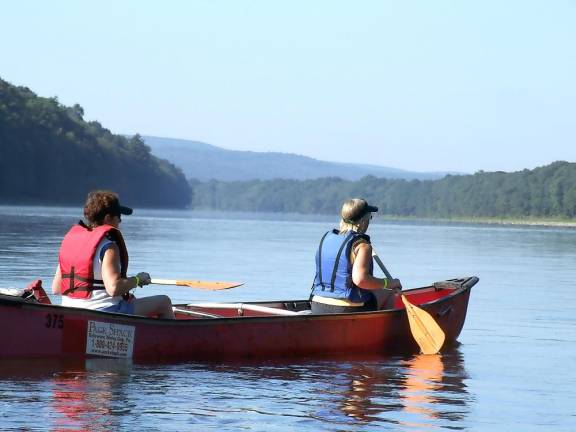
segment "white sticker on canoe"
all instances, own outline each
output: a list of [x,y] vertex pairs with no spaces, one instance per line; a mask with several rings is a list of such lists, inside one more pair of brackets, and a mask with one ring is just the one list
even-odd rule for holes
[[135,327],[111,323],[88,321],[87,336],[86,353],[100,356],[124,358],[131,358],[133,354],[133,347],[135,331]]

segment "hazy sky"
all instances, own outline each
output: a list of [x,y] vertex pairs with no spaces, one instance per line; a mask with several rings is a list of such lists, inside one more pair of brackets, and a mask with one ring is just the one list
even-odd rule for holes
[[576,161],[576,0],[393,1],[270,1],[217,0],[195,1],[70,1],[20,0],[2,2],[0,13],[0,79],[28,87],[41,96],[57,96],[63,105],[81,104],[87,120],[97,120],[115,133],[132,133],[198,140],[229,149],[297,153],[325,160],[367,163],[421,171],[511,171],[538,166],[557,160]]

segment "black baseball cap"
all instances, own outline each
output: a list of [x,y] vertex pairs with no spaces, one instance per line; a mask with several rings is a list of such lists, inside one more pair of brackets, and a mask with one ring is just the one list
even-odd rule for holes
[[118,202],[113,203],[108,209],[109,214],[122,215],[130,215],[133,213],[133,209],[129,207],[123,206],[117,201]]

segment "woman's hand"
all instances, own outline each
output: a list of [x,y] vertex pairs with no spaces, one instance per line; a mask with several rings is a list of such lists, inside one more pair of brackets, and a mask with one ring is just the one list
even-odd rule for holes
[[137,285],[141,287],[145,285],[149,285],[151,282],[151,277],[149,273],[145,272],[141,272],[136,275],[138,282],[138,284]]
[[402,290],[402,285],[399,279],[388,279],[387,288],[390,289],[394,290],[396,293]]

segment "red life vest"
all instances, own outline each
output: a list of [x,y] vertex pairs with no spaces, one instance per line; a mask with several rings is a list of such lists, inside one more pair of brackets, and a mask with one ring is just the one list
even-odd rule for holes
[[73,226],[65,236],[62,242],[59,254],[59,262],[61,274],[61,293],[67,297],[85,299],[90,298],[93,290],[104,289],[103,281],[94,279],[93,265],[97,248],[101,240],[106,237],[115,242],[120,249],[121,269],[121,277],[126,277],[128,262],[128,255],[124,240],[119,230],[109,225],[103,225],[92,228],[88,227],[82,223]]

